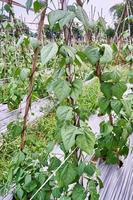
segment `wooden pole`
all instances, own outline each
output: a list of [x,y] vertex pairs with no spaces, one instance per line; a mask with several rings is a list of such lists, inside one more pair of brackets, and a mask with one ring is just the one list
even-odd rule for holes
[[[26,100],[26,104],[24,118],[23,128],[21,134],[21,141],[20,148],[22,152],[25,146],[26,140],[26,133],[27,123],[28,115],[30,107],[32,94],[34,78],[35,72],[36,70],[39,51],[39,47],[35,49],[34,52],[32,66],[32,71],[29,81],[28,95]],[[44,26],[44,21],[46,13],[46,7],[42,12],[40,18],[40,20],[38,26],[38,33],[37,37],[38,41],[41,41],[42,39],[43,34],[42,33]],[[46,0],[46,4],[48,1],[49,0]]]

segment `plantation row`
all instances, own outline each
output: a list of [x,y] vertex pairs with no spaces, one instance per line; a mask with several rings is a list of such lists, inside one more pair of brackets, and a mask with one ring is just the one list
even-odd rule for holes
[[[38,29],[37,34],[23,32],[15,16],[13,9],[12,1],[4,5],[3,9],[9,16],[9,21],[2,22],[0,41],[2,50],[0,53],[0,102],[2,106],[6,104],[9,110],[0,113],[0,122],[1,126],[7,126],[7,134],[1,135],[0,152],[0,187],[1,195],[3,196],[13,190],[13,199],[20,200],[30,200],[34,199],[39,200],[87,200],[107,199],[104,193],[107,189],[108,184],[104,179],[101,164],[106,168],[107,163],[121,168],[124,164],[124,160],[129,154],[130,150],[129,139],[133,131],[133,95],[132,91],[133,75],[133,49],[132,40],[128,37],[120,46],[118,41],[113,40],[112,45],[109,45],[105,37],[100,34],[102,43],[93,39],[93,29],[90,25],[90,21],[81,1],[77,1],[72,5],[67,5],[67,1],[60,1],[61,8],[48,11],[50,1],[27,0],[26,5],[27,13],[32,8],[39,16]],[[73,42],[74,35],[72,31],[73,25],[77,22],[81,24],[84,35],[87,40],[83,42]],[[50,99],[46,106],[50,112],[45,116],[40,119],[39,102],[46,97]],[[48,24],[54,36],[49,40],[46,38],[44,21],[48,18]],[[22,110],[23,114],[21,118],[16,119],[16,108],[19,112],[20,105],[23,101],[25,102]],[[34,114],[39,120],[30,125],[29,123],[31,118],[35,119]],[[6,121],[6,116],[10,116],[11,120],[9,124],[4,122]],[[132,17],[125,19],[132,22]],[[15,118],[12,119],[12,113],[15,113]],[[115,194],[107,198],[113,199]],[[89,122],[93,117],[94,113],[94,121]],[[51,102],[54,103],[51,107]],[[101,177],[100,169],[102,173]]]

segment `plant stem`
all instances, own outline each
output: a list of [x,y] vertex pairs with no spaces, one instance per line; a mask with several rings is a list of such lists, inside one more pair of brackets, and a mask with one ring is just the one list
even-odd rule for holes
[[101,67],[99,61],[98,61],[96,65],[96,75],[99,79],[100,83],[101,81],[101,75],[102,71],[101,73]]
[[83,2],[80,0],[76,0],[76,2],[79,6],[83,7]]
[[111,125],[113,126],[113,117],[111,112],[109,115],[109,120]]

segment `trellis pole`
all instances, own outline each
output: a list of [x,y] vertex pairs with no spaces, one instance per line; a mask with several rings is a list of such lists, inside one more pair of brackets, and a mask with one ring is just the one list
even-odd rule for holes
[[[32,91],[33,89],[34,77],[37,66],[37,63],[39,51],[39,47],[37,47],[34,51],[32,66],[32,70],[31,75],[29,80],[28,95],[26,101],[25,112],[24,117],[24,121],[22,130],[21,135],[21,141],[20,148],[22,152],[25,146],[26,140],[26,132],[28,116],[29,111],[31,103]],[[37,40],[40,41],[42,40],[42,36],[43,36],[42,32],[44,27],[44,21],[46,13],[46,12],[47,6],[46,9],[45,7],[41,13],[40,20],[38,24],[38,31]],[[48,3],[48,0],[45,0],[46,4]]]

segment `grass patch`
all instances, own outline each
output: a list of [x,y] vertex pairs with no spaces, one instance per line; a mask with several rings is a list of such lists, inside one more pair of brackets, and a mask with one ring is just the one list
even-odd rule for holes
[[101,94],[100,87],[100,83],[98,78],[97,77],[93,78],[90,82],[89,80],[89,83],[86,83],[83,89],[83,92],[79,99],[79,105],[81,118],[88,118],[90,114],[91,114],[97,109],[98,105],[98,100]]
[[[55,137],[56,121],[55,116],[55,112],[51,113],[45,117],[40,119],[34,124],[29,126],[27,130],[27,134],[26,147],[25,147],[27,151],[29,151],[32,153],[39,153],[43,152],[45,148],[49,141],[53,141]],[[20,145],[20,136],[18,136],[14,137],[11,129],[8,134],[4,138],[4,142],[0,149],[0,186],[1,188],[6,181],[7,177],[7,176],[12,159],[16,153],[17,152],[18,152]]]

